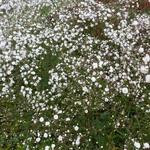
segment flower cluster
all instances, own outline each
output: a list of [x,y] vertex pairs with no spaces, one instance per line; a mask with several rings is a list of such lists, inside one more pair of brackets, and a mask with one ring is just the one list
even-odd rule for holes
[[[113,2],[103,2],[103,0],[84,0],[77,2],[71,2],[66,5],[56,1],[57,6],[51,1],[33,1],[30,3],[23,1],[14,1],[9,1],[0,7],[2,11],[0,34],[0,103],[8,112],[7,120],[3,122],[0,126],[4,126],[3,134],[0,136],[0,148],[21,147],[28,149],[43,149],[47,150],[54,149],[60,150],[65,149],[73,150],[74,149],[105,149],[117,149],[150,148],[148,139],[150,128],[150,119],[149,121],[150,105],[149,101],[150,95],[150,47],[149,43],[150,31],[150,17],[146,11],[142,12],[138,8],[140,4],[137,0],[117,0]],[[4,142],[1,138],[7,141],[14,141],[13,145]],[[0,111],[0,115],[6,116],[5,111]],[[13,126],[13,131],[9,131],[12,124]],[[15,119],[8,119],[13,116]],[[8,120],[8,130],[6,125]]]

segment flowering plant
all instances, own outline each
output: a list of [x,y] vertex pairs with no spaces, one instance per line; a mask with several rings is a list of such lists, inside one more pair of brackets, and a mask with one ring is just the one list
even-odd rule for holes
[[150,31],[150,19],[149,12],[146,7],[140,7],[144,4],[138,0],[90,0],[54,2],[48,0],[27,2],[20,0],[13,0],[11,1],[3,1],[0,7],[1,20],[0,37],[0,103],[1,107],[0,112],[0,148],[5,149],[42,149],[71,150],[76,149],[87,150],[98,149],[111,150],[118,149],[122,150],[131,149],[149,148],[150,126],[150,121],[149,117],[150,109],[150,67],[150,47],[149,43]]

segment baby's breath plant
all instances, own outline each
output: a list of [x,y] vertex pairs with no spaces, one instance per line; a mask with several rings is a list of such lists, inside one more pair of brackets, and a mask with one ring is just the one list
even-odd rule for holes
[[108,150],[141,150],[150,148],[150,69],[150,18],[149,14],[150,2],[147,0],[85,0],[64,1],[36,0],[31,1],[19,0],[6,1],[2,0],[0,7],[0,111],[0,149],[21,150]]

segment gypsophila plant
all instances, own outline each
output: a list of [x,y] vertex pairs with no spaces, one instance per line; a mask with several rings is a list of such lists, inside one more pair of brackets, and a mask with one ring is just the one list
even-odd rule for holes
[[36,0],[32,1],[18,0],[2,1],[0,7],[0,149],[4,150],[8,149],[13,150],[96,150],[139,150],[150,149],[150,46],[150,10],[150,0],[92,0],[64,1]]

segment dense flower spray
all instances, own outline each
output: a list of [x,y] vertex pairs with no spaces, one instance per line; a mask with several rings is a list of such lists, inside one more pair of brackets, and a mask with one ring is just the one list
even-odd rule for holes
[[28,2],[21,0],[3,1],[0,7],[0,104],[2,108],[0,119],[0,127],[2,127],[2,132],[0,136],[0,148],[25,149],[42,149],[49,150],[54,149],[58,150],[67,149],[71,150],[76,149],[87,150],[98,149],[102,149],[106,150],[111,148],[116,149],[145,149],[150,147],[148,141],[150,129],[150,122],[149,118],[150,108],[150,45],[149,41],[150,33],[150,16],[146,6],[138,0],[117,0],[113,1],[109,0],[91,0],[54,2],[49,0],[39,0]]

